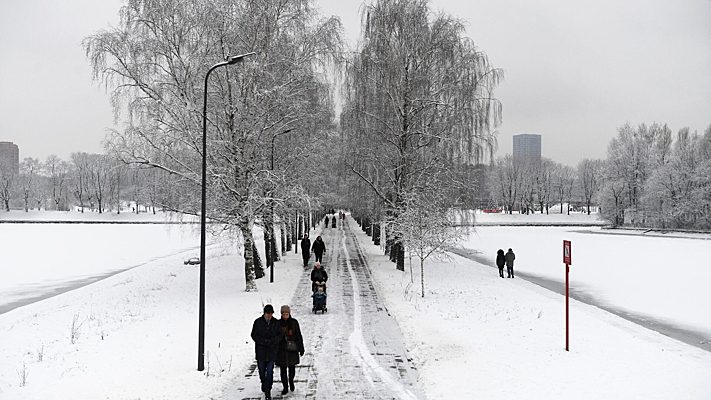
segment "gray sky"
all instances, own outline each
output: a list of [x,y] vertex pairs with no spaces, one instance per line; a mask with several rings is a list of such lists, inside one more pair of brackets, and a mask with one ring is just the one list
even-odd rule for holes
[[[499,129],[499,155],[511,153],[512,135],[518,133],[539,133],[543,135],[542,155],[573,166],[582,158],[602,158],[617,128],[624,123],[665,122],[675,131],[684,126],[702,132],[711,122],[711,0],[535,0],[430,0],[433,7],[456,16],[467,23],[469,37],[488,54],[491,63],[505,70],[505,79],[495,94],[503,102],[504,122]],[[80,45],[82,38],[117,22],[120,0],[30,0],[20,1],[0,0],[0,141],[7,140],[17,143],[22,157],[44,157],[54,153],[65,159],[74,151],[100,152],[107,128],[115,127],[106,91],[91,79],[90,68]],[[361,1],[317,0],[324,13],[341,16],[349,40],[354,44],[359,32]]]

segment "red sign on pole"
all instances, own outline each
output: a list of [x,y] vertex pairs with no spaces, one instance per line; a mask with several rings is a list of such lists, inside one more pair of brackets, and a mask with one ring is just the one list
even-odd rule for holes
[[569,270],[570,272],[569,266],[571,263],[571,242],[567,240],[563,240],[563,261],[565,265],[566,271],[565,293],[566,299],[565,301],[566,305],[566,348],[565,346],[566,351],[569,351]]
[[572,265],[571,250],[571,242],[567,240],[563,240],[563,260],[564,264],[568,265]]

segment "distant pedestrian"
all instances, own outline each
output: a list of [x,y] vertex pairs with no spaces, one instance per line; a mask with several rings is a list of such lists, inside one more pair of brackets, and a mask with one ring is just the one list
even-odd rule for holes
[[507,253],[505,255],[505,259],[507,270],[507,278],[514,278],[514,265],[515,255],[511,248],[509,248]]
[[318,286],[325,284],[328,279],[328,275],[322,267],[320,262],[315,262],[313,270],[311,271],[312,293],[316,291]]
[[313,243],[311,250],[312,250],[315,256],[315,261],[318,262],[322,262],[322,258],[323,254],[325,251],[325,244],[323,241],[321,236],[317,236],[317,237]]
[[293,393],[295,389],[294,381],[295,373],[295,366],[299,364],[300,358],[304,353],[304,348],[303,339],[298,321],[290,316],[290,308],[287,304],[281,307],[281,318],[279,321],[279,326],[283,335],[285,340],[281,342],[279,349],[276,363],[280,368],[281,381],[283,386],[282,395],[286,395],[290,389]]
[[258,370],[261,383],[261,390],[265,395],[265,400],[271,400],[271,391],[273,383],[273,374],[274,364],[277,358],[279,348],[284,337],[278,321],[273,318],[274,310],[272,304],[268,304],[263,309],[264,315],[254,321],[251,336],[255,343],[255,350]]
[[324,224],[326,228],[328,228],[329,222],[329,217],[330,216],[326,215],[324,220]]
[[337,218],[335,214],[334,213],[332,220],[332,228],[336,228]]
[[504,278],[503,270],[505,265],[505,258],[504,251],[500,248],[497,252],[496,264],[499,270],[500,278]]
[[300,244],[302,252],[303,266],[304,268],[308,267],[308,262],[310,258],[311,241],[310,240],[308,234],[304,234],[303,238]]

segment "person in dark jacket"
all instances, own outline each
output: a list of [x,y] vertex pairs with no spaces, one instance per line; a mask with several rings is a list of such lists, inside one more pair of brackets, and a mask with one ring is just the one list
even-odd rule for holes
[[503,270],[505,265],[505,258],[504,251],[500,248],[497,252],[496,264],[499,270],[500,278],[504,278]]
[[322,257],[325,250],[325,244],[322,239],[321,236],[317,236],[317,237],[314,242],[311,249],[313,252],[315,256],[315,261],[318,262],[322,262]]
[[255,350],[258,370],[260,378],[262,392],[265,393],[265,399],[270,400],[273,381],[273,374],[274,364],[277,358],[279,348],[284,338],[282,331],[279,326],[279,322],[273,318],[274,310],[272,304],[267,304],[264,308],[262,317],[258,318],[254,321],[251,336],[255,343]]
[[328,279],[328,275],[322,267],[320,262],[315,262],[313,270],[311,271],[312,291],[314,293],[317,289],[317,282],[325,283]]
[[302,252],[303,266],[305,269],[308,265],[308,262],[310,258],[310,254],[311,242],[308,236],[308,234],[304,234],[304,236],[300,244]]
[[511,248],[509,248],[507,253],[505,255],[505,259],[507,270],[507,278],[514,278],[514,268],[513,270],[514,265],[515,255]]
[[281,342],[278,352],[276,364],[280,367],[281,382],[283,386],[282,395],[286,395],[290,389],[293,393],[295,389],[294,383],[295,371],[295,366],[299,364],[300,358],[304,353],[304,348],[303,339],[298,321],[290,316],[290,308],[287,304],[281,307],[281,318],[278,323],[285,340]]
[[337,218],[335,214],[334,213],[332,220],[332,226],[330,227],[335,228],[336,228],[337,220]]

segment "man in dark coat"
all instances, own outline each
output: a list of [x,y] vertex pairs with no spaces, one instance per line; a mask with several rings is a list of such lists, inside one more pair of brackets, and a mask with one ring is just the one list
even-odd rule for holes
[[505,265],[505,258],[504,251],[500,248],[497,252],[496,264],[499,270],[500,277],[504,279],[503,270],[503,269]]
[[317,288],[317,282],[321,282],[325,284],[328,278],[328,275],[319,262],[315,262],[314,267],[311,273],[312,288],[312,292],[315,292]]
[[322,262],[322,257],[325,250],[325,244],[322,239],[321,236],[317,236],[317,237],[314,242],[311,249],[314,253],[316,262]]
[[290,316],[290,307],[286,305],[281,307],[281,318],[278,322],[285,340],[281,342],[279,349],[276,363],[280,368],[281,381],[283,386],[282,395],[286,395],[290,389],[293,393],[295,389],[294,381],[295,373],[295,366],[300,363],[300,358],[304,353],[304,348],[303,339],[298,321]]
[[307,267],[308,266],[308,262],[310,258],[310,254],[311,242],[308,236],[308,234],[304,234],[304,236],[300,244],[302,252],[303,263],[303,267]]
[[515,255],[512,250],[510,247],[505,255],[505,259],[507,270],[507,278],[514,278],[514,271],[513,269],[514,265]]
[[279,348],[284,338],[282,330],[280,329],[278,320],[273,318],[274,310],[272,304],[267,304],[264,308],[264,313],[262,317],[258,318],[254,321],[251,336],[255,343],[255,350],[258,370],[261,383],[261,389],[265,394],[265,399],[270,400],[273,381],[273,374],[274,364],[277,358]]

